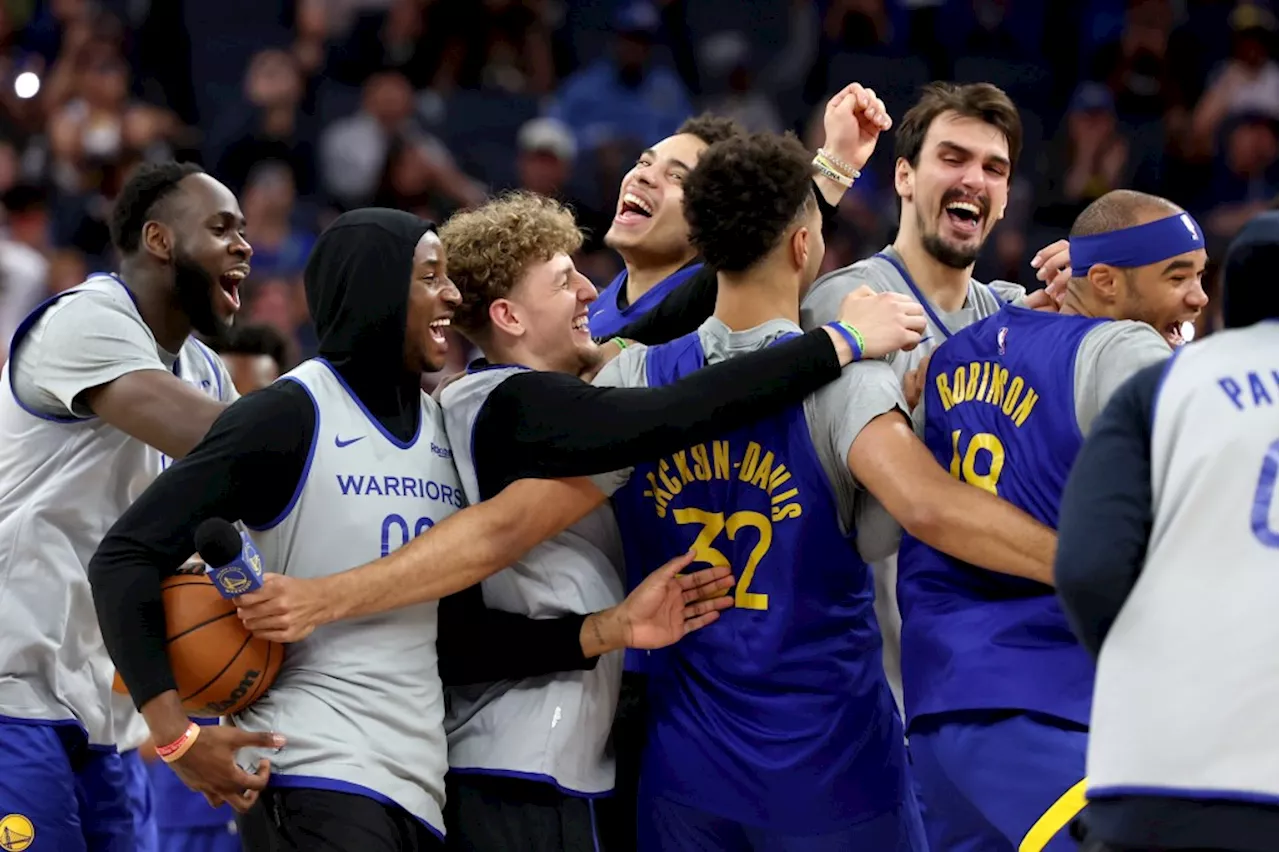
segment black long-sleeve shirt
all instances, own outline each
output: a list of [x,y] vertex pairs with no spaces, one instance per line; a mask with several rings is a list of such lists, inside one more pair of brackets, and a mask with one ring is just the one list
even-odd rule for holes
[[[759,353],[704,370],[676,384],[654,389],[597,388],[568,375],[532,371],[514,376],[495,388],[476,422],[476,437],[486,448],[479,474],[482,492],[488,497],[517,479],[575,477],[619,469],[679,448],[685,440],[706,440],[726,427],[796,402],[839,375],[840,369],[830,337],[820,329]],[[194,552],[193,529],[205,518],[218,517],[262,527],[285,510],[301,477],[316,424],[314,409],[305,389],[291,382],[281,382],[247,396],[225,411],[193,452],[163,473],[115,524],[92,559],[89,570],[102,630],[138,706],[174,686],[167,661],[155,658],[154,649],[163,645],[164,615],[153,572],[171,573]],[[482,621],[469,619],[465,597],[442,608],[440,631],[441,669],[446,682],[475,682],[587,667],[578,640],[582,617],[542,621],[490,610]]]

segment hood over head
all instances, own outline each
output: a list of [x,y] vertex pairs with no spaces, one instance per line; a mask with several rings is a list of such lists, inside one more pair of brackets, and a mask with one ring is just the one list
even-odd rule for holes
[[[421,391],[419,375],[407,373],[403,364],[413,252],[424,233],[437,227],[433,223],[403,211],[381,208],[366,208],[347,212],[337,218],[318,238],[304,271],[306,297],[318,338],[318,355],[332,364],[372,415],[397,437],[405,440],[416,430]],[[401,433],[408,424],[410,435]]]

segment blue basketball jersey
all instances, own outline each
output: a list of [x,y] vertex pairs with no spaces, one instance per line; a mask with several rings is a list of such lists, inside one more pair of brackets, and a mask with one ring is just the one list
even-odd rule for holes
[[[1061,315],[1008,306],[954,335],[934,352],[927,369],[925,443],[939,463],[956,478],[1001,497],[1048,526],[1056,528],[1061,497],[1068,474],[1082,443],[1075,406],[1076,353],[1085,335],[1103,320]],[[976,567],[942,553],[904,533],[899,556],[898,599],[903,618],[902,665],[908,728],[916,718],[931,714],[988,709],[1034,711],[1087,726],[1094,671],[1092,661],[1073,636],[1051,586]]]
[[[629,483],[614,496],[631,582],[692,547],[698,563],[732,565],[735,604],[714,623],[650,658],[650,722],[642,776],[657,795],[746,824],[789,833],[821,833],[898,808],[905,794],[903,734],[882,669],[880,633],[874,615],[871,573],[839,526],[835,494],[813,446],[802,406],[637,468]],[[646,352],[649,386],[665,385],[704,365],[704,354],[696,332]]]
[[672,292],[703,269],[703,264],[699,262],[686,265],[658,283],[634,302],[624,307],[619,306],[618,298],[626,286],[627,274],[625,270],[619,273],[588,308],[590,331],[593,337],[600,339],[614,336],[626,326],[642,317],[658,305]]

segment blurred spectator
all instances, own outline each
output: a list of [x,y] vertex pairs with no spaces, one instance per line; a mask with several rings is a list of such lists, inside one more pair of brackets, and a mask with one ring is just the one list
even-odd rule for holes
[[235,192],[242,192],[252,167],[263,161],[272,160],[287,164],[292,170],[295,185],[300,193],[310,194],[316,187],[312,128],[303,107],[305,81],[294,54],[283,50],[268,49],[259,52],[252,59],[244,79],[243,101],[229,108],[211,145],[216,175]]
[[297,357],[301,360],[314,356],[317,340],[311,323],[301,276],[256,278],[247,289],[247,296],[243,319],[247,324],[257,324],[269,326],[287,338],[294,340],[298,347]]
[[653,5],[645,0],[624,3],[614,17],[611,55],[602,58],[569,77],[561,87],[548,113],[573,129],[581,150],[592,152],[607,144],[637,153],[649,144],[672,134],[683,120],[692,114],[688,91],[674,71],[653,61],[654,46],[660,31],[660,17]]
[[53,252],[49,265],[47,295],[55,295],[80,284],[87,278],[89,271],[84,255],[75,249],[59,249]]
[[390,0],[383,8],[367,10],[358,16],[348,37],[332,53],[330,71],[334,78],[348,85],[360,85],[371,76],[383,71],[395,71],[402,75],[414,89],[425,88],[430,84],[439,67],[449,31],[444,13],[448,10],[438,3],[426,3],[421,0]]
[[1224,134],[1225,144],[1215,163],[1215,172],[1208,197],[1202,207],[1204,211],[1203,224],[1209,237],[1216,242],[1210,249],[1211,255],[1219,254],[1240,228],[1256,214],[1277,207],[1277,121],[1273,114],[1246,113],[1238,116],[1229,123]]
[[587,233],[582,252],[589,254],[603,247],[603,236],[611,224],[612,210],[606,211],[597,203],[590,202],[578,195],[569,185],[577,154],[576,140],[567,126],[553,118],[537,118],[525,123],[520,129],[517,139],[518,152],[516,162],[519,188],[555,198],[574,210],[579,226]]
[[555,84],[555,73],[549,33],[538,11],[540,4],[527,0],[445,0],[441,5],[441,17],[448,20],[451,34],[433,82],[433,89],[446,90],[453,88],[490,89],[537,95],[551,94]]
[[1169,66],[1168,45],[1173,26],[1173,12],[1170,0],[1129,0],[1121,38],[1099,48],[1093,60],[1090,78],[1106,81],[1116,98],[1118,112],[1124,118],[1160,118],[1169,107],[1182,102]]
[[291,368],[293,362],[289,340],[272,326],[235,323],[216,344],[216,350],[226,365],[237,391],[243,395],[266,386]]
[[1276,18],[1272,13],[1254,6],[1241,4],[1231,15],[1233,36],[1230,56],[1215,72],[1212,82],[1196,105],[1191,127],[1197,151],[1206,154],[1213,152],[1221,124],[1231,116],[1245,113],[1276,118],[1280,111],[1280,83],[1275,56],[1277,41]]
[[1081,83],[1072,98],[1059,140],[1050,154],[1048,167],[1043,169],[1043,180],[1035,217],[1041,223],[1069,229],[1077,216],[1090,203],[1113,189],[1131,186],[1133,173],[1130,163],[1129,142],[1119,130],[1113,95],[1105,85],[1097,82]]
[[6,360],[9,343],[20,321],[46,297],[49,265],[45,254],[48,248],[48,219],[44,192],[41,188],[27,185],[18,185],[4,193],[5,228],[0,240],[0,365]]
[[246,234],[254,249],[252,267],[256,275],[268,276],[279,275],[289,276],[301,274],[316,237],[311,231],[297,227],[294,216],[295,192],[292,174],[287,165],[272,160],[256,165],[250,175],[241,202],[247,223]]
[[371,203],[380,194],[385,198],[389,195],[410,199],[419,206],[428,195],[438,193],[460,207],[478,203],[485,197],[483,189],[460,171],[446,147],[436,138],[424,132],[415,120],[413,92],[404,76],[396,72],[383,72],[372,76],[365,85],[360,109],[353,115],[335,122],[326,129],[320,140],[321,167],[324,186],[334,199],[348,209]]

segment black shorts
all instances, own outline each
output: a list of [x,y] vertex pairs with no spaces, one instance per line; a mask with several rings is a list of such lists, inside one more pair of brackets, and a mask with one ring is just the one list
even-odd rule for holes
[[259,805],[240,819],[245,852],[442,852],[444,843],[420,821],[403,809],[361,795],[308,788],[277,788],[268,788],[262,793]]
[[450,775],[447,779],[446,805],[447,847],[451,852],[614,852],[603,836],[602,815],[597,800],[565,795],[549,783],[478,774]]

